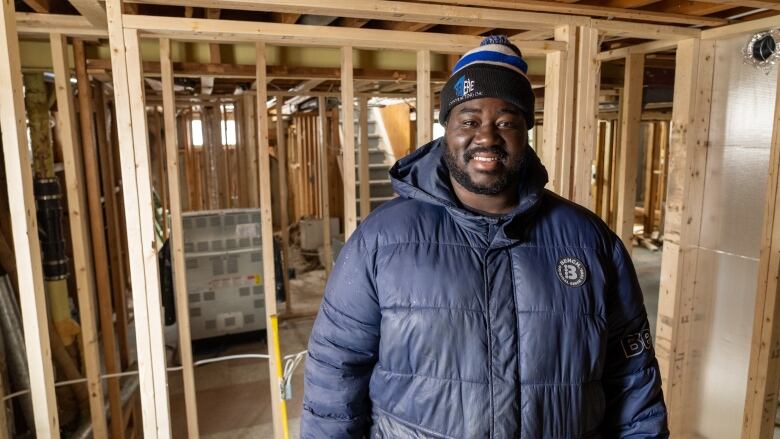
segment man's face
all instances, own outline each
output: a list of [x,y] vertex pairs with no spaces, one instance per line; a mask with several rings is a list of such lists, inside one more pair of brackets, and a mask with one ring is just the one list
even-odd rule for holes
[[509,103],[497,98],[483,98],[466,101],[451,109],[445,129],[445,148],[444,159],[453,179],[469,192],[485,195],[497,195],[509,189],[519,181],[527,140],[527,132],[525,120],[520,109]]

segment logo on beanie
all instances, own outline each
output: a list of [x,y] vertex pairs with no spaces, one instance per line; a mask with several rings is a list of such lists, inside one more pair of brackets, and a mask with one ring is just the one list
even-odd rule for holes
[[455,84],[455,92],[457,97],[462,97],[471,93],[474,92],[475,81],[468,78],[464,75],[465,76],[461,76]]

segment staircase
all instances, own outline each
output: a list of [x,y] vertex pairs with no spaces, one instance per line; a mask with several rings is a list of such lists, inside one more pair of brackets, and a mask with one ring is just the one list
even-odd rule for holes
[[[372,212],[384,202],[394,199],[396,195],[393,190],[388,172],[395,160],[390,152],[392,150],[389,145],[385,145],[382,136],[379,131],[374,109],[369,108],[368,117],[368,142],[369,164],[370,205]],[[360,209],[360,168],[360,143],[359,122],[356,117],[355,124],[355,148],[357,209],[358,217],[362,219]]]

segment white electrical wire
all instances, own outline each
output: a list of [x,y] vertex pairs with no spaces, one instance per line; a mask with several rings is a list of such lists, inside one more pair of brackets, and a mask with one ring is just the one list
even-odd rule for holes
[[[284,362],[284,373],[282,379],[283,386],[288,383],[292,374],[307,353],[307,351],[302,351],[296,354],[291,354],[283,357]],[[203,365],[225,361],[241,359],[269,359],[269,355],[265,354],[237,354],[200,360],[193,363],[194,367],[204,366]],[[138,374],[138,370],[134,370],[117,373],[99,375],[102,380],[127,376],[133,376]],[[29,389],[25,389],[7,395],[0,400],[4,403],[14,398],[31,393]],[[86,378],[77,379],[57,382],[53,385],[57,387],[74,384],[84,383],[88,381]],[[167,372],[170,372],[183,370],[183,366],[174,366],[166,369]]]

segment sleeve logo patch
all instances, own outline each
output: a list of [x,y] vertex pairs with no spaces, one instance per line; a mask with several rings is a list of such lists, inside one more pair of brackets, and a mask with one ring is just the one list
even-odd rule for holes
[[572,257],[565,257],[558,260],[556,271],[561,282],[571,287],[578,287],[584,284],[587,278],[587,272],[584,264],[579,259]]
[[646,351],[653,351],[653,346],[652,337],[649,329],[645,329],[637,333],[627,335],[620,341],[625,354],[626,358],[631,358],[639,355]]

